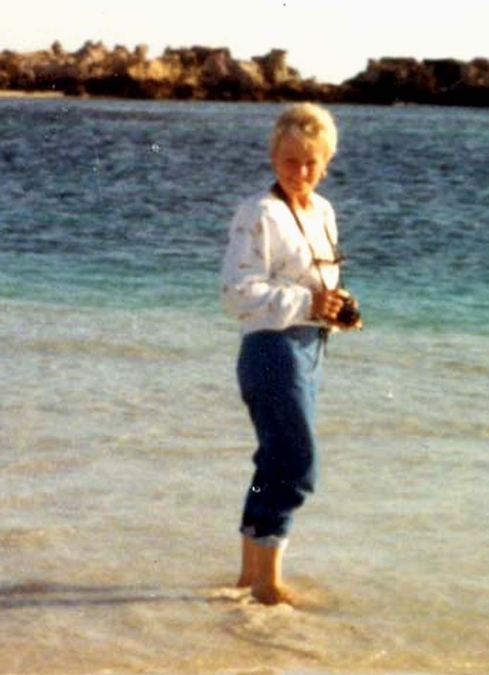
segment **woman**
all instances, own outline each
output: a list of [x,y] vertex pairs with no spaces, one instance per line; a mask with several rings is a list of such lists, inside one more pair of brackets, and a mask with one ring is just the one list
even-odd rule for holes
[[324,343],[331,328],[360,327],[359,315],[343,317],[352,308],[348,293],[339,287],[339,260],[337,254],[337,235],[334,212],[329,202],[314,192],[336,150],[337,132],[333,118],[326,110],[314,104],[298,104],[287,108],[276,122],[271,141],[271,159],[276,178],[276,184],[268,191],[248,199],[241,204],[233,220],[223,268],[223,296],[226,309],[241,322],[242,341],[238,363],[238,376],[242,397],[248,408],[256,433],[259,446],[253,458],[256,468],[245,502],[240,531],[242,535],[242,567],[238,587],[250,586],[255,599],[265,604],[294,603],[293,593],[282,583],[282,559],[294,512],[314,488],[316,472],[316,451],[313,433],[314,411]]

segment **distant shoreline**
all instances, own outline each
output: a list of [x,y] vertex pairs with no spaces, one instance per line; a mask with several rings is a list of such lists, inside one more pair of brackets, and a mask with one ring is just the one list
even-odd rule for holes
[[288,102],[306,100],[327,104],[339,103],[385,105],[411,104],[444,106],[489,107],[489,59],[478,57],[467,63],[450,58],[420,61],[406,57],[386,57],[368,60],[366,69],[339,85],[318,82],[313,78],[303,79],[298,71],[287,64],[287,51],[274,48],[267,54],[246,60],[235,59],[227,48],[213,48],[202,46],[175,49],[167,48],[159,58],[148,58],[148,47],[139,44],[132,52],[121,45],[109,50],[103,43],[87,41],[77,52],[66,52],[58,41],[48,49],[22,54],[7,50],[0,52],[0,98],[58,98],[63,96],[112,99],[247,102]]

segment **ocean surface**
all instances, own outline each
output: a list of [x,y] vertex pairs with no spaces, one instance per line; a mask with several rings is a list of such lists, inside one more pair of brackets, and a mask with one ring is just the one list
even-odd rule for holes
[[304,595],[304,608],[262,607],[234,588],[239,560],[238,520],[256,443],[234,380],[239,330],[220,308],[219,273],[230,218],[239,199],[272,183],[267,153],[269,132],[281,105],[0,99],[0,675],[373,675],[486,675],[489,671],[489,348],[489,110],[332,106],[340,131],[340,150],[320,191],[334,203],[346,256],[345,283],[361,302],[365,325],[363,332],[337,335],[330,340],[318,413],[321,477],[317,492],[298,513],[285,564],[287,580]]

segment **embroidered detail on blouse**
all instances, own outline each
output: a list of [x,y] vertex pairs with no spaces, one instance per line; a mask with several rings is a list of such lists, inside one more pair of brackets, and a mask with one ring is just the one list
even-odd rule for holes
[[264,231],[263,225],[261,221],[257,221],[251,231],[251,236],[255,237],[263,235],[263,231]]

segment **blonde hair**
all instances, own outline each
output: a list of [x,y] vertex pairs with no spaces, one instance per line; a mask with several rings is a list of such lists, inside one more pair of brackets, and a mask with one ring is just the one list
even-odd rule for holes
[[306,140],[314,144],[319,144],[323,147],[326,161],[330,160],[336,152],[338,139],[337,127],[333,117],[328,110],[316,104],[308,103],[299,103],[287,107],[277,120],[270,140],[270,148],[272,157],[282,138],[289,133],[297,133]]

